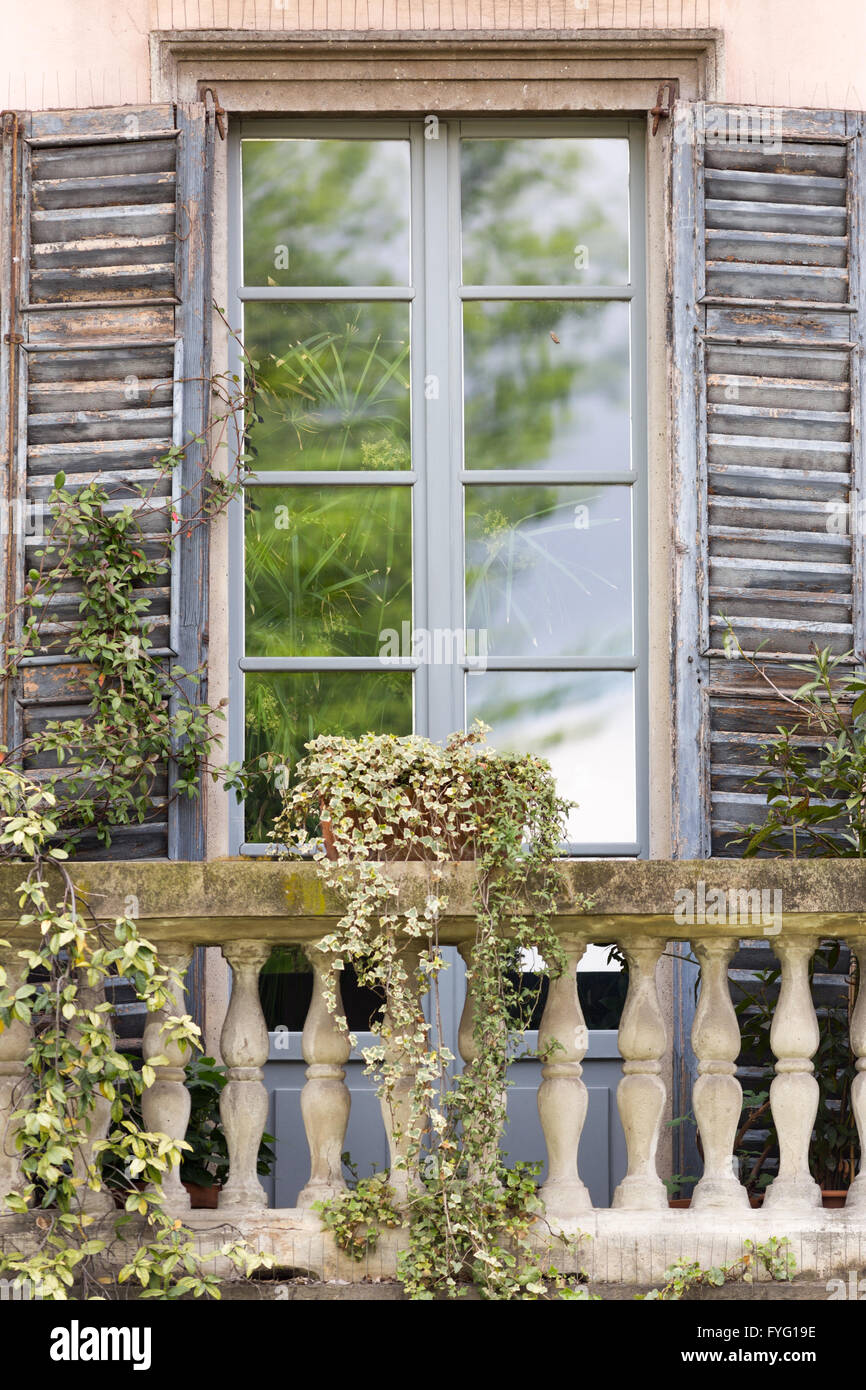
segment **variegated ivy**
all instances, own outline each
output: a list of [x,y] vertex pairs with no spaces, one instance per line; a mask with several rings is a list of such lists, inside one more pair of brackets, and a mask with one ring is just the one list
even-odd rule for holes
[[[555,975],[564,965],[553,923],[557,864],[569,804],[559,797],[548,764],[538,756],[497,753],[485,743],[483,725],[438,745],[420,736],[317,737],[298,767],[272,835],[286,853],[313,852],[325,882],[338,891],[346,907],[339,927],[318,946],[331,955],[337,971],[351,962],[361,985],[380,991],[386,1007],[375,1027],[381,1042],[364,1052],[368,1070],[377,1077],[401,1151],[390,1180],[394,1200],[409,1226],[409,1249],[401,1256],[400,1276],[411,1297],[459,1296],[472,1284],[492,1298],[582,1297],[572,1281],[539,1269],[531,1240],[532,1227],[543,1214],[531,1173],[505,1170],[498,1142],[505,1119],[506,1073],[537,997],[522,986],[522,954],[530,950]],[[453,1057],[440,1035],[437,980],[445,966],[438,934],[446,907],[448,866],[456,859],[475,862],[475,933],[467,970],[473,1001],[474,1061],[452,1080]],[[413,903],[402,902],[388,864],[403,860],[421,861],[422,893]],[[341,1030],[349,1031],[332,986],[328,1002]],[[328,1226],[340,1228],[339,1212],[326,1212]],[[359,1206],[356,1192],[341,1200]]]

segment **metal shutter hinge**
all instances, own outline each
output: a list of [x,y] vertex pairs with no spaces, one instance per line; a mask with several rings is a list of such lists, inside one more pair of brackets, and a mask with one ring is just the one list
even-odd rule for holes
[[665,79],[660,84],[657,91],[656,104],[649,113],[653,116],[652,133],[653,137],[657,134],[662,117],[669,118],[671,113],[671,106],[679,91],[679,79]]
[[206,98],[210,96],[213,106],[216,127],[221,139],[225,141],[226,135],[225,109],[221,106],[216,90],[209,86],[201,85],[199,89],[199,99],[207,106]]

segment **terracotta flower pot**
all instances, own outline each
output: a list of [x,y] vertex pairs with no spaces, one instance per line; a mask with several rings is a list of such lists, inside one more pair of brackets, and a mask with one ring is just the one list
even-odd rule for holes
[[[839,1209],[845,1206],[847,1195],[847,1190],[822,1190],[822,1204],[825,1209]],[[668,1207],[676,1209],[688,1209],[691,1204],[691,1198],[670,1198]],[[750,1196],[750,1204],[753,1209],[760,1209],[763,1204],[763,1194]]]
[[840,1190],[822,1190],[822,1204],[825,1209],[838,1209],[844,1207],[847,1199],[847,1189]]
[[198,1184],[184,1181],[183,1185],[189,1194],[191,1209],[218,1209],[220,1185],[216,1184],[205,1186]]

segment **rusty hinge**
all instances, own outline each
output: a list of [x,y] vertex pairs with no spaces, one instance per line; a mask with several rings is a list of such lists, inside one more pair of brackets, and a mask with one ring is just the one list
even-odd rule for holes
[[653,137],[657,134],[662,116],[669,119],[671,112],[671,106],[679,91],[679,79],[665,79],[660,84],[657,91],[656,104],[649,113],[653,116],[652,133]]
[[207,105],[206,98],[210,96],[213,106],[216,127],[221,139],[225,141],[226,135],[225,109],[221,106],[217,93],[212,87],[201,84],[199,88],[199,100]]
[[4,335],[4,342],[11,345],[16,345],[24,342],[26,340],[22,334],[11,332]]

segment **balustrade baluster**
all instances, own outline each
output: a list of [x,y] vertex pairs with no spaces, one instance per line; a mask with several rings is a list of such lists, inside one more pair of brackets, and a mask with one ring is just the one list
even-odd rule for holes
[[590,1195],[578,1172],[578,1149],[587,1111],[588,1095],[582,1076],[582,1061],[588,1045],[588,1034],[578,998],[576,971],[587,941],[580,937],[569,937],[562,940],[566,965],[559,977],[550,979],[548,995],[538,1037],[539,1052],[543,1059],[537,1103],[548,1154],[548,1175],[540,1193],[549,1218],[568,1219],[592,1209]]
[[[21,1153],[16,1147],[16,1137],[21,1122],[12,1118],[15,1111],[25,1107],[27,1087],[27,1056],[31,1044],[32,1032],[31,1026],[16,1019],[0,1032],[0,1211],[4,1210],[4,1195],[18,1192],[22,1186]],[[25,982],[29,969],[14,950],[4,954],[3,963],[7,973],[7,987],[14,992]]]
[[845,1208],[866,1210],[866,937],[856,937],[849,944],[857,960],[858,994],[850,1024],[851,1049],[856,1058],[856,1072],[851,1091],[851,1103],[857,1127],[861,1155],[859,1170],[849,1189]]
[[701,968],[700,996],[692,1030],[692,1043],[698,1062],[698,1077],[693,1088],[693,1105],[704,1152],[704,1173],[694,1190],[691,1209],[749,1207],[747,1192],[734,1175],[732,1164],[734,1142],[742,1110],[742,1088],[736,1077],[736,1062],[740,1049],[740,1036],[737,1018],[731,999],[728,981],[728,966],[738,946],[737,940],[721,938],[696,942],[693,947]]
[[647,937],[637,937],[622,947],[629,966],[629,987],[618,1035],[620,1051],[624,1059],[623,1077],[618,1086],[617,1101],[626,1140],[628,1159],[627,1174],[615,1191],[612,1204],[615,1208],[637,1210],[667,1209],[667,1192],[656,1170],[656,1156],[667,1092],[661,1078],[661,1059],[666,1049],[666,1031],[656,984],[656,967],[664,946],[663,942]]
[[[183,1015],[187,1009],[182,984],[167,986],[168,1002],[164,1009],[150,1013],[144,1030],[142,1047],[145,1063],[156,1056],[165,1056],[169,1064],[156,1067],[156,1081],[142,1093],[142,1113],[145,1130],[163,1133],[176,1140],[184,1140],[190,1115],[190,1096],[185,1084],[185,1067],[190,1058],[190,1052],[162,1034],[168,1017]],[[182,1183],[179,1163],[163,1176],[162,1189],[166,1209],[189,1210],[189,1197]],[[192,949],[184,943],[166,942],[161,945],[160,958],[165,965],[177,971],[182,980],[191,958]]]
[[220,1111],[229,1153],[229,1178],[220,1195],[220,1208],[264,1207],[267,1197],[257,1175],[258,1152],[267,1117],[268,1103],[262,1069],[268,1057],[269,1041],[266,1024],[259,1000],[258,975],[271,950],[269,943],[258,941],[239,941],[223,947],[223,953],[233,972],[231,996],[221,1036],[221,1052],[227,1068],[227,1082],[220,1096]]
[[301,1095],[301,1107],[310,1154],[310,1177],[297,1199],[297,1207],[310,1208],[314,1202],[337,1197],[346,1187],[342,1172],[342,1156],[350,1112],[351,1098],[345,1079],[345,1064],[349,1058],[351,1049],[347,1034],[338,1028],[326,1004],[325,987],[328,976],[332,976],[338,1012],[342,1012],[340,989],[341,971],[333,971],[333,956],[313,945],[306,945],[305,950],[313,970],[313,992],[302,1035],[303,1056],[307,1063],[306,1082]]
[[771,1109],[779,1140],[780,1158],[778,1175],[768,1187],[764,1200],[764,1210],[782,1207],[792,1210],[803,1210],[821,1206],[821,1190],[809,1171],[809,1146],[819,1101],[819,1088],[811,1058],[819,1046],[820,1034],[810,989],[808,967],[817,943],[816,938],[777,938],[773,947],[781,963],[781,989],[770,1032],[770,1045],[777,1060],[770,1092]]

